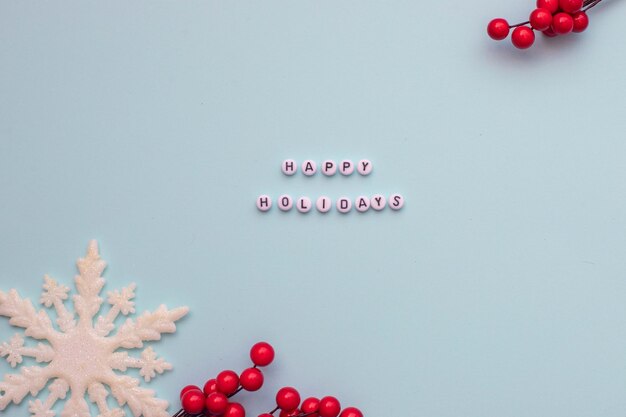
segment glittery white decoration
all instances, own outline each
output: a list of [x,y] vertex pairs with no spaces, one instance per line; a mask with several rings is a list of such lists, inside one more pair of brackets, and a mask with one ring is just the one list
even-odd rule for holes
[[[4,410],[11,402],[18,404],[29,394],[35,397],[48,385],[49,394],[45,400],[36,399],[29,402],[29,410],[33,417],[56,417],[53,407],[57,401],[67,399],[60,417],[91,417],[90,408],[85,397],[97,405],[100,417],[124,417],[122,406],[127,405],[135,417],[167,417],[168,402],[155,397],[154,391],[140,387],[138,379],[115,372],[124,372],[129,368],[137,368],[146,382],[173,367],[158,356],[150,346],[136,358],[121,349],[143,348],[143,342],[160,340],[162,333],[173,333],[176,329],[175,322],[187,314],[188,308],[184,307],[168,310],[163,304],[153,312],[145,312],[134,320],[129,318],[111,336],[118,314],[126,316],[135,312],[133,301],[135,285],[108,293],[109,310],[95,319],[103,302],[100,294],[105,282],[101,275],[107,264],[99,258],[97,242],[91,241],[86,256],[77,262],[79,273],[75,278],[77,293],[72,298],[75,314],[64,306],[70,289],[45,276],[40,304],[56,311],[56,328],[50,317],[44,310],[36,311],[30,300],[21,298],[14,288],[7,293],[0,291],[0,315],[8,317],[11,325],[25,329],[24,336],[49,342],[28,346],[21,334],[16,334],[7,342],[0,344],[0,357],[4,357],[13,368],[21,364],[24,357],[30,357],[47,366],[22,366],[19,374],[8,374],[0,384],[0,410]],[[106,398],[112,396],[120,407],[111,408]]]

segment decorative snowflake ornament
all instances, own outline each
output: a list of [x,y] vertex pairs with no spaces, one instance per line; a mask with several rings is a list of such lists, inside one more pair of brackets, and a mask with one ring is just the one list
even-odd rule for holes
[[[172,367],[169,363],[158,357],[151,347],[146,348],[139,357],[133,357],[121,349],[143,348],[143,342],[160,340],[162,333],[173,333],[176,329],[175,322],[187,314],[188,308],[183,306],[169,311],[163,304],[153,312],[146,312],[134,319],[128,318],[113,335],[116,319],[120,313],[125,316],[134,313],[134,283],[124,289],[109,292],[107,301],[110,307],[106,313],[98,316],[104,299],[99,297],[105,281],[101,276],[107,264],[99,256],[97,243],[91,240],[85,257],[76,262],[80,274],[75,277],[76,293],[72,298],[75,314],[65,306],[70,289],[46,275],[40,303],[47,308],[53,307],[56,312],[56,328],[45,310],[37,311],[29,299],[22,299],[14,288],[7,293],[0,291],[0,316],[7,316],[11,325],[25,329],[24,336],[48,342],[33,346],[26,344],[22,334],[16,334],[7,342],[0,344],[0,354],[13,368],[21,364],[25,356],[47,366],[22,366],[19,374],[8,374],[0,384],[0,410],[4,410],[11,402],[19,404],[28,393],[35,397],[48,385],[49,396],[44,400],[36,399],[28,404],[32,417],[55,417],[53,407],[57,401],[68,398],[61,413],[61,417],[92,417],[85,396],[98,407],[100,417],[124,417],[122,406],[127,405],[135,417],[167,417],[168,402],[155,397],[154,391],[140,387],[138,379],[116,372],[124,372],[129,368],[137,368],[146,382]],[[107,396],[113,396],[120,407],[110,408]]]

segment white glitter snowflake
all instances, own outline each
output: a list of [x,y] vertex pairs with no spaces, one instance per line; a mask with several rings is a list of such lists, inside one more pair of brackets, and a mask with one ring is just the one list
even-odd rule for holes
[[[25,329],[24,336],[46,341],[35,346],[27,345],[22,334],[16,334],[7,342],[0,344],[0,354],[13,368],[22,363],[24,357],[30,357],[47,366],[22,366],[19,374],[7,374],[0,383],[0,410],[4,410],[11,402],[19,404],[28,393],[35,397],[48,385],[49,394],[45,400],[36,399],[28,404],[32,417],[55,417],[53,407],[57,401],[68,398],[61,413],[61,417],[91,417],[90,408],[85,397],[97,405],[100,417],[121,417],[125,415],[121,407],[127,405],[135,417],[168,417],[166,401],[156,398],[153,391],[140,387],[138,379],[116,372],[124,372],[129,368],[137,368],[146,382],[172,367],[149,347],[137,358],[120,349],[134,349],[143,347],[143,342],[160,340],[162,333],[173,333],[176,329],[175,322],[187,314],[189,308],[183,307],[169,310],[163,304],[153,312],[145,312],[134,320],[129,318],[111,335],[120,312],[124,317],[134,312],[134,283],[122,290],[108,292],[109,311],[93,320],[100,311],[103,300],[100,295],[105,282],[101,275],[107,264],[99,258],[97,242],[91,241],[85,257],[76,261],[79,273],[75,278],[77,293],[72,298],[77,318],[65,305],[70,289],[46,275],[40,302],[43,306],[56,309],[56,328],[52,323],[52,319],[44,310],[36,311],[30,300],[21,298],[15,289],[5,293],[0,290],[0,315],[8,317],[11,325]],[[113,396],[120,408],[110,408],[107,396]]]

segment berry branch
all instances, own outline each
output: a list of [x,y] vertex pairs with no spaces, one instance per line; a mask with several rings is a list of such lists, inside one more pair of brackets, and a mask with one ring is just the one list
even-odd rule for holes
[[537,0],[537,8],[532,11],[527,21],[511,25],[503,18],[495,18],[488,24],[487,33],[493,40],[502,40],[508,37],[509,33],[513,28],[511,38],[513,45],[519,49],[526,49],[533,45],[535,38],[535,30],[542,32],[546,37],[554,37],[571,33],[579,33],[585,31],[589,24],[589,19],[587,11],[599,4],[602,0]]

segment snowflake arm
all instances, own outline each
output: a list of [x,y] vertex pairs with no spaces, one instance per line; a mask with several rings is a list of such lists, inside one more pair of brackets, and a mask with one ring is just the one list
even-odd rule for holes
[[53,417],[56,415],[52,408],[59,399],[65,399],[68,391],[69,391],[69,385],[64,379],[56,379],[49,387],[50,394],[45,401],[37,400],[29,402],[29,411],[32,415],[32,417]]
[[107,402],[108,392],[104,386],[100,383],[92,383],[88,389],[89,400],[97,405],[100,415],[99,417],[124,417],[125,413],[121,408],[110,409]]
[[112,357],[111,366],[114,369],[124,372],[129,368],[136,368],[140,369],[139,373],[147,383],[148,382],[155,377],[157,373],[161,374],[166,371],[172,369],[172,365],[161,358],[158,358],[156,353],[150,346],[141,353],[141,358],[130,357],[127,352],[115,352]]
[[112,306],[105,316],[98,317],[95,327],[96,332],[101,336],[107,336],[114,327],[114,323],[119,314],[127,315],[135,312],[134,303],[132,300],[135,296],[134,290],[137,286],[133,283],[119,291],[115,290],[107,293],[108,297],[108,303]]
[[39,343],[37,347],[30,347],[24,346],[24,340],[20,334],[15,334],[9,342],[3,342],[0,346],[0,357],[6,357],[7,362],[13,367],[22,362],[24,356],[29,357],[33,357],[38,363],[45,362],[50,362],[54,356],[54,351],[50,345]]
[[66,332],[75,327],[76,323],[74,318],[74,314],[69,312],[63,303],[68,297],[69,287],[63,285],[59,285],[55,280],[46,275],[45,274],[43,287],[44,291],[40,299],[41,304],[48,308],[54,306],[58,316],[57,323],[62,331]]
[[27,394],[36,395],[44,388],[49,378],[47,368],[34,366],[32,367],[22,367],[19,374],[7,374],[2,382],[0,382],[0,410],[3,410],[12,402],[16,404],[20,403]]
[[37,339],[51,339],[55,337],[56,331],[53,329],[51,321],[44,311],[36,312],[30,300],[21,298],[16,290],[12,289],[7,293],[0,291],[0,316],[5,316],[10,318],[9,323],[14,326],[26,329],[25,335]]
[[174,333],[176,329],[175,322],[186,315],[189,310],[187,307],[179,307],[169,311],[165,305],[161,305],[153,312],[146,312],[135,320],[127,319],[116,334],[112,338],[116,347],[122,347],[128,349],[143,347],[143,341],[151,341],[160,340],[163,333]]
[[120,376],[113,374],[107,383],[111,387],[111,391],[117,402],[121,405],[127,404],[132,412],[135,416],[154,417],[169,417],[167,410],[168,405],[167,401],[159,399],[154,396],[154,391],[139,387],[139,381],[127,376]]
[[85,323],[91,323],[92,319],[99,311],[103,300],[99,295],[104,285],[105,281],[101,276],[106,266],[106,262],[100,259],[98,251],[98,246],[95,241],[91,241],[88,246],[86,257],[77,260],[77,266],[80,274],[75,277],[76,288],[79,293],[73,297],[75,308],[81,321]]

